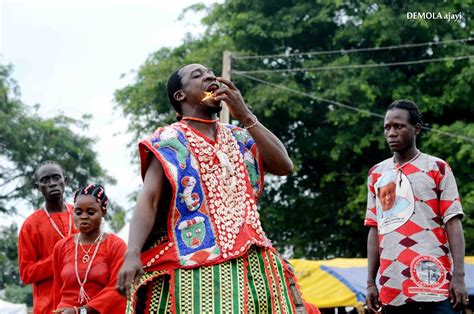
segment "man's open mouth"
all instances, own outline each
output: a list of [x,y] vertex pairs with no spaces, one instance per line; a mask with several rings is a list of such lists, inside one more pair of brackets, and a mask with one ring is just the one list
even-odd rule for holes
[[211,98],[216,90],[221,86],[217,83],[212,83],[210,84],[209,84],[204,92],[204,98],[201,100],[204,101]]
[[208,92],[212,93],[216,91],[220,86],[216,83],[212,83],[206,88],[206,92]]

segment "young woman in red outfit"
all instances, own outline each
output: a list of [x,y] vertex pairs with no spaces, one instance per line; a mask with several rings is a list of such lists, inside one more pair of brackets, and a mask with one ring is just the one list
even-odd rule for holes
[[74,221],[80,233],[62,240],[55,246],[53,254],[54,284],[53,296],[56,307],[55,313],[71,314],[100,313],[124,313],[126,301],[115,289],[117,278],[117,274],[122,264],[126,246],[123,240],[112,234],[106,234],[101,228],[101,223],[106,214],[108,199],[102,186],[91,184],[86,187],[77,191],[74,198]]

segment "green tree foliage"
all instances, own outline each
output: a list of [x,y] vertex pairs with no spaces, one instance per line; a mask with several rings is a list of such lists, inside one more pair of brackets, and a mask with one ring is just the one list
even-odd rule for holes
[[18,259],[17,248],[17,238],[18,229],[16,225],[13,225],[9,227],[1,227],[0,230],[0,290],[4,289],[6,285],[17,284],[20,282],[18,270],[18,264],[17,257]]
[[116,233],[120,231],[125,224],[126,212],[126,210],[118,204],[112,201],[108,205],[108,209],[106,218],[112,230]]
[[[349,68],[335,70],[253,73],[248,75],[302,92],[294,93],[250,79],[235,71],[292,69],[390,63],[472,55],[472,41],[468,42],[347,53],[352,49],[444,41],[469,37],[473,25],[470,5],[462,0],[432,3],[415,1],[378,1],[228,0],[210,7],[202,22],[208,27],[203,37],[187,39],[176,49],[163,49],[151,55],[139,69],[134,83],[116,92],[116,102],[130,120],[130,129],[138,139],[161,125],[172,121],[173,114],[166,96],[165,83],[176,66],[191,62],[205,63],[219,73],[223,49],[234,51],[233,78],[257,117],[284,142],[295,164],[295,172],[283,180],[270,178],[260,203],[262,221],[269,236],[279,248],[292,248],[295,257],[322,258],[337,256],[352,257],[365,255],[367,229],[363,226],[366,204],[366,179],[368,168],[391,155],[384,141],[382,118],[364,112],[351,110],[341,104],[381,115],[393,100],[405,98],[414,100],[419,106],[429,127],[469,138],[451,137],[427,130],[419,137],[419,146],[425,152],[447,160],[455,173],[467,218],[464,222],[468,254],[474,254],[474,232],[472,215],[474,211],[473,177],[474,153],[472,141],[474,137],[473,108],[473,59],[451,60],[396,66]],[[407,19],[407,12],[422,12],[463,13],[460,21]],[[332,54],[290,55],[297,52],[338,50]],[[243,55],[274,55],[280,56],[248,59],[238,58]],[[331,100],[338,103],[323,102],[321,98]],[[203,10],[202,6],[194,6],[193,10]]]
[[19,87],[11,77],[11,66],[0,66],[0,195],[0,212],[14,211],[13,201],[26,200],[34,206],[38,206],[40,198],[34,191],[34,172],[41,163],[47,160],[53,160],[59,163],[65,170],[65,174],[69,179],[70,185],[67,191],[70,192],[91,181],[115,183],[113,179],[106,174],[97,161],[96,154],[92,148],[94,141],[87,137],[74,132],[73,130],[84,130],[88,123],[60,115],[46,119],[40,117],[34,109],[23,104],[19,99]]
[[25,303],[28,307],[32,307],[33,305],[33,298],[32,289],[31,285],[23,286],[25,285],[8,285],[5,289],[5,299],[10,302],[13,303],[18,303],[20,304]]
[[15,303],[25,303],[30,306],[32,305],[32,291],[31,286],[24,286],[21,282],[19,277],[18,264],[17,244],[18,242],[18,229],[16,225],[11,225],[13,226],[0,228],[0,290],[5,290],[5,300]]

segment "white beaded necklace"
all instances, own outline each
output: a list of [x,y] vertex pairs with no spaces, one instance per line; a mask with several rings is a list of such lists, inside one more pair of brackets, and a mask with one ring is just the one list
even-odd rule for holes
[[81,304],[86,303],[90,301],[90,297],[87,294],[85,290],[84,286],[87,281],[87,278],[91,268],[94,259],[97,253],[104,233],[102,231],[94,242],[98,241],[96,247],[88,265],[87,268],[83,281],[81,281],[78,270],[78,265],[77,261],[78,257],[78,246],[80,234],[77,235],[75,243],[75,271],[78,282],[80,286],[78,301],[80,305]]
[[[62,238],[64,239],[65,237],[64,235],[59,228],[50,215],[47,209],[46,208],[46,204],[44,203],[42,208],[43,210],[46,214],[49,219],[52,226],[61,237]],[[65,202],[64,204],[69,214],[68,233],[68,238],[71,234],[72,226],[72,215],[71,211],[68,210],[67,205]]]

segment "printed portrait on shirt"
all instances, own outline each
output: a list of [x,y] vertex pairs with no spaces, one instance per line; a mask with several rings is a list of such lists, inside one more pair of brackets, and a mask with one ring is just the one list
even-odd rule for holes
[[414,197],[411,185],[408,179],[400,170],[391,169],[384,172],[375,184],[377,217],[379,233],[384,234],[395,230],[407,222],[413,213],[414,209]]

